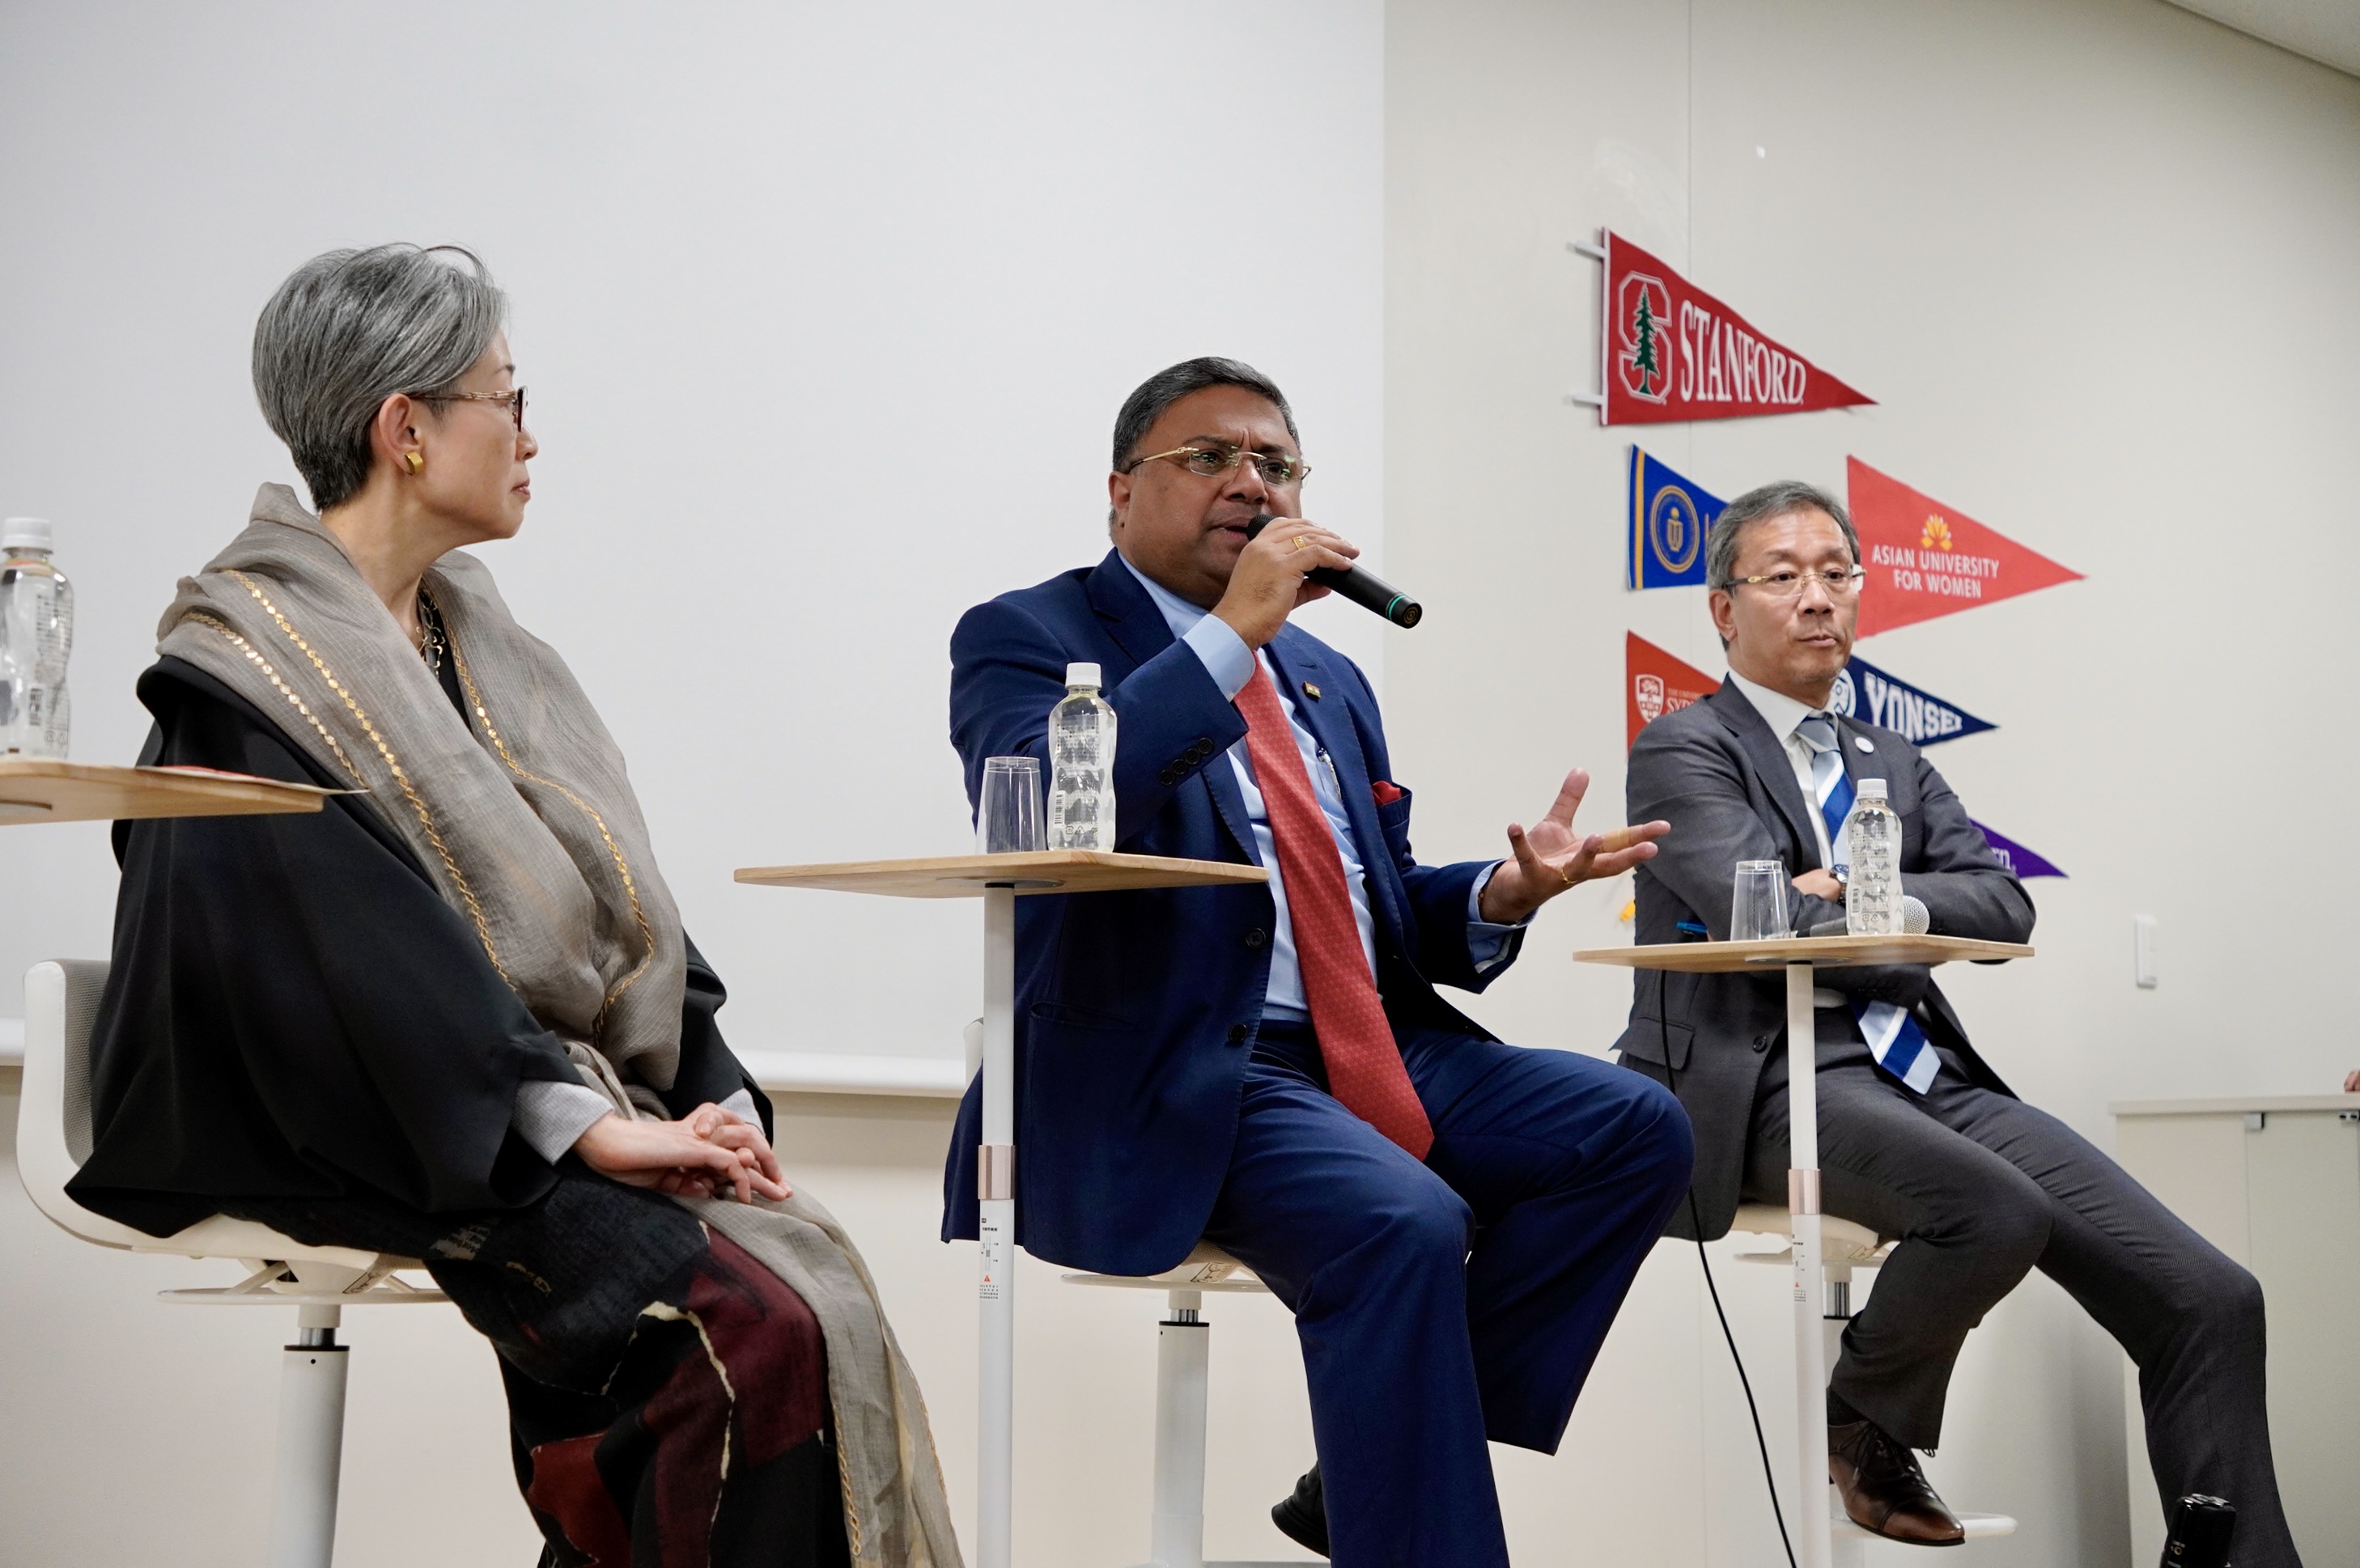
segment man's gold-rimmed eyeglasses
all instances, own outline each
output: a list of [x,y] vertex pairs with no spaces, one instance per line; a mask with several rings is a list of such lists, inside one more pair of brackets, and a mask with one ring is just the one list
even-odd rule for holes
[[1185,446],[1138,458],[1125,466],[1123,473],[1131,473],[1147,462],[1172,460],[1199,476],[1215,477],[1236,470],[1241,463],[1251,462],[1266,483],[1275,485],[1301,484],[1312,469],[1298,459],[1276,453],[1250,452],[1239,448]]
[[1731,589],[1739,584],[1758,586],[1770,597],[1776,599],[1792,599],[1799,596],[1807,583],[1817,583],[1832,599],[1849,598],[1857,593],[1866,574],[1863,568],[1853,567],[1817,572],[1784,571],[1733,579],[1728,585]]
[[413,394],[413,400],[430,402],[454,401],[482,401],[507,405],[510,408],[517,430],[521,432],[523,429],[526,397],[526,388],[519,387],[512,390],[485,393],[437,393]]

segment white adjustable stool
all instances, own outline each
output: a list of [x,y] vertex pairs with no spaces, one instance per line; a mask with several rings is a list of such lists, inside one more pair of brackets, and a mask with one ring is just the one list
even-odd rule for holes
[[421,1268],[418,1260],[338,1247],[305,1246],[259,1225],[216,1215],[160,1239],[82,1209],[64,1190],[92,1149],[89,1040],[109,965],[102,962],[49,961],[27,974],[23,1077],[16,1159],[23,1183],[38,1209],[66,1232],[95,1245],[133,1252],[240,1259],[251,1272],[230,1288],[161,1291],[160,1299],[173,1304],[292,1306],[298,1310],[298,1341],[284,1351],[268,1563],[270,1568],[328,1568],[333,1550],[347,1361],[335,1335],[346,1305],[432,1303],[448,1300],[438,1290],[410,1286],[394,1274]]
[[[1852,1318],[1851,1287],[1855,1268],[1877,1268],[1896,1244],[1852,1221],[1822,1214],[1822,1326],[1826,1345],[1826,1366],[1834,1367],[1844,1326]],[[1774,1241],[1772,1247],[1741,1247],[1738,1257],[1746,1262],[1785,1264],[1791,1258],[1790,1214],[1787,1209],[1760,1204],[1743,1204],[1730,1225],[1732,1233]],[[1882,1539],[1854,1524],[1846,1515],[1830,1479],[1828,1491],[1835,1568],[1856,1568],[1863,1562],[1864,1541]],[[2011,1516],[1958,1511],[1967,1541],[2010,1535],[2018,1524]]]
[[1081,1273],[1062,1276],[1068,1284],[1165,1291],[1168,1310],[1159,1324],[1154,1460],[1154,1493],[1150,1560],[1139,1568],[1301,1568],[1301,1563],[1205,1562],[1202,1552],[1210,1324],[1201,1316],[1204,1293],[1267,1293],[1267,1287],[1240,1263],[1209,1243],[1201,1242],[1179,1266],[1154,1276],[1131,1277]]

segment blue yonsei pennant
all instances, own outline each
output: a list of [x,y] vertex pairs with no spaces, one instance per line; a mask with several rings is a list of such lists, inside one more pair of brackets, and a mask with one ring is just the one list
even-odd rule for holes
[[1829,702],[1830,712],[1895,731],[1919,746],[1941,743],[1998,727],[1854,656],[1839,674]]

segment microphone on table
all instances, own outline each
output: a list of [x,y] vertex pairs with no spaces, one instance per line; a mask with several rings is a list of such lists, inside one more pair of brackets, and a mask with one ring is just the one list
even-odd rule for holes
[[[1904,895],[1902,898],[1903,935],[1927,934],[1930,922],[1928,912],[1922,901],[1913,896]],[[1841,936],[1847,934],[1847,920],[1843,916],[1814,925],[1805,935],[1813,938]]]
[[[1373,612],[1404,629],[1416,626],[1422,618],[1422,606],[1415,601],[1361,567],[1352,566],[1340,571],[1329,568],[1317,568],[1306,574],[1307,580]],[[1255,539],[1274,518],[1273,514],[1259,514],[1245,526],[1248,540]]]

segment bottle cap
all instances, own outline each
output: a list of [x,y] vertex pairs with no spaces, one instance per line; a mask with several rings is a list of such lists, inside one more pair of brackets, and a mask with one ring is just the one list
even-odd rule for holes
[[26,517],[12,517],[0,523],[0,549],[9,550],[28,549],[47,550],[53,548],[53,528],[49,519]]
[[1096,662],[1073,662],[1068,664],[1065,680],[1069,689],[1083,688],[1096,690],[1101,687],[1101,668]]
[[1884,800],[1887,798],[1886,781],[1882,779],[1862,779],[1855,781],[1856,793],[1861,797],[1867,799]]

